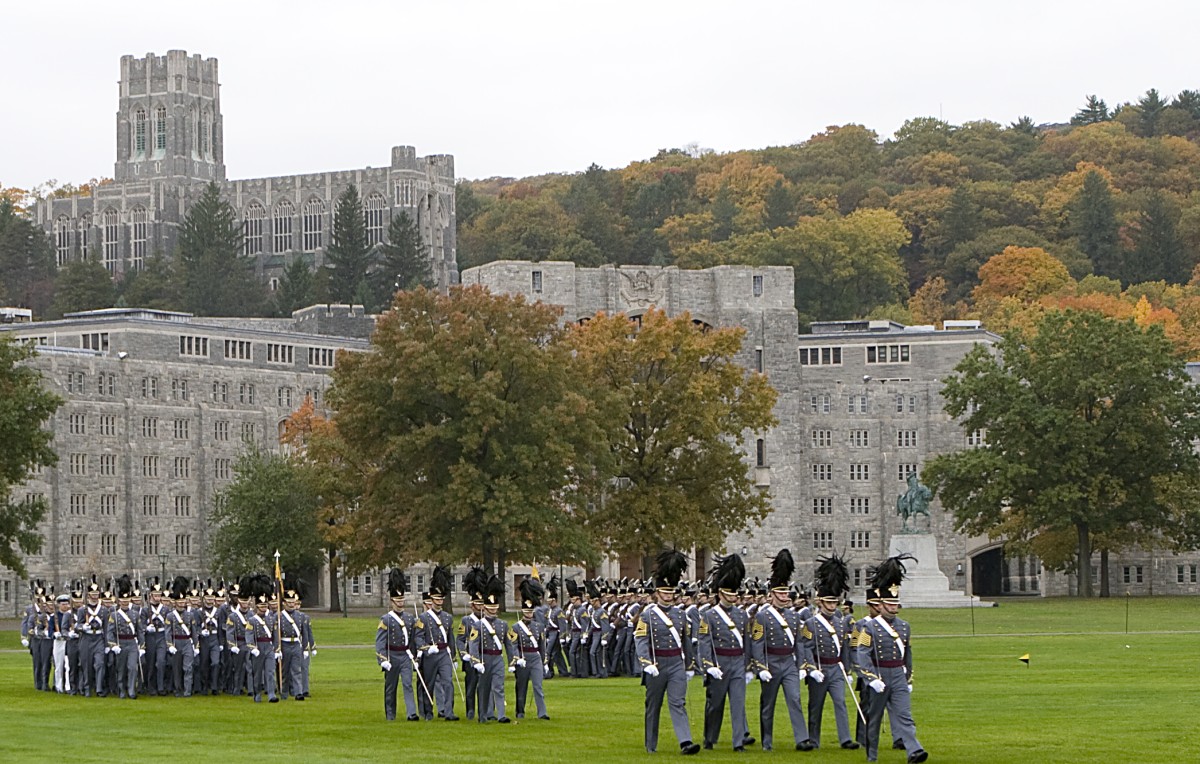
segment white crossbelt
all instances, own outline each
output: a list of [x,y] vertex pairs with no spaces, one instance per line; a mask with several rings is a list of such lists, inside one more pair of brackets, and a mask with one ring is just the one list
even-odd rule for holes
[[889,623],[881,615],[874,617],[876,621],[895,641],[902,659],[905,655],[906,649],[903,641]]
[[523,630],[531,643],[534,649],[539,649],[538,641],[529,628],[522,622],[518,620],[517,625]]
[[838,658],[841,657],[842,647],[836,631],[833,625],[828,622],[822,613],[818,612],[815,617],[829,634],[834,644]]
[[408,632],[404,622],[395,611],[389,611],[388,615],[392,617],[395,622],[401,627],[403,642],[405,645],[409,645]]
[[768,605],[768,611],[777,621],[784,630],[785,635],[788,641],[788,645],[792,646],[796,643],[790,627],[786,620],[773,605]]
[[739,648],[744,647],[742,634],[732,619],[725,612],[719,605],[711,609],[716,611],[724,623],[730,630],[733,634],[738,644]]
[[671,635],[677,647],[682,648],[682,640],[679,633],[672,620],[668,618],[657,604],[653,604],[649,606],[648,611],[657,615],[668,627]]

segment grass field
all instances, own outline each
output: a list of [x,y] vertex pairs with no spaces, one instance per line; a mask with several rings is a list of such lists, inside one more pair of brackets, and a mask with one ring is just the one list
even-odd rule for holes
[[[903,614],[913,624],[916,667],[913,703],[919,738],[935,762],[1156,762],[1197,760],[1194,712],[1200,699],[1200,685],[1192,680],[1200,651],[1200,611],[1194,598],[1123,598],[1103,601],[1034,600],[1006,602],[999,608],[948,611],[912,610]],[[0,762],[27,761],[60,753],[70,762],[109,762],[165,757],[175,760],[224,759],[241,747],[253,762],[359,762],[414,758],[428,762],[565,761],[611,762],[642,759],[643,691],[634,679],[548,681],[545,688],[551,721],[526,720],[518,724],[384,722],[382,710],[382,682],[370,648],[376,617],[318,618],[313,623],[320,649],[312,664],[312,697],[306,703],[254,704],[247,698],[217,697],[189,698],[83,699],[33,691],[29,655],[20,648],[16,631],[0,631]],[[823,736],[828,747],[810,754],[790,751],[790,727],[780,702],[774,752],[736,755],[729,750],[728,726],[718,750],[699,754],[705,760],[737,760],[765,756],[838,762],[863,761],[863,752],[836,749],[833,713],[827,707]],[[696,741],[701,737],[703,689],[698,679],[689,685],[688,708]],[[678,755],[664,711],[658,757]],[[747,694],[752,735],[757,736],[757,682]],[[904,762],[904,753],[885,747],[879,761]],[[1026,652],[1032,656],[1028,667],[1017,659]],[[511,678],[506,692],[510,710],[513,699]]]

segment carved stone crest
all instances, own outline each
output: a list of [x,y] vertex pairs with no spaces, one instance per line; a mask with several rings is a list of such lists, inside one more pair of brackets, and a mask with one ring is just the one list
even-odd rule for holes
[[653,305],[664,307],[666,296],[666,281],[661,270],[652,271],[640,268],[635,271],[623,270],[618,271],[622,277],[620,291],[621,297],[626,306],[633,308],[644,308]]

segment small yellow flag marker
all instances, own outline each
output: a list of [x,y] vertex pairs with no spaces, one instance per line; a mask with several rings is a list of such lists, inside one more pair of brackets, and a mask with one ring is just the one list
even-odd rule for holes
[[1019,657],[1020,661],[1029,666],[1030,660],[1030,654],[1027,653]]

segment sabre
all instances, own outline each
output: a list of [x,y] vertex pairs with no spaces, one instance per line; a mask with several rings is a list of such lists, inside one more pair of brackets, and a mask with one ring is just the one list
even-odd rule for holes
[[867,722],[864,712],[861,707],[859,700],[849,676],[843,664],[840,661],[838,664],[844,678],[847,689],[853,700],[860,718],[865,726]]
[[[414,651],[410,651],[410,657],[414,670],[429,701],[431,710],[436,706],[419,667],[419,662]],[[423,619],[421,620],[417,610],[417,605],[415,599],[413,603],[415,618],[421,622],[423,630],[425,628]]]

